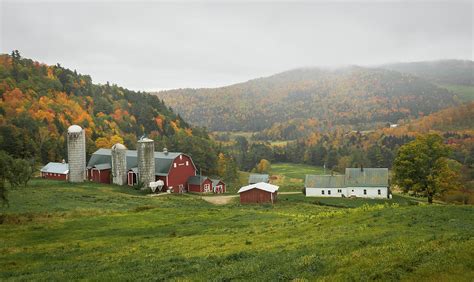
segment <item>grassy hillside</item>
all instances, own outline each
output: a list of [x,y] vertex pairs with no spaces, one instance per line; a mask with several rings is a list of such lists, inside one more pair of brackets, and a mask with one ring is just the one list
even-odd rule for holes
[[305,198],[301,195],[280,195],[279,202],[273,206],[242,206],[236,203],[216,207],[191,195],[168,195],[151,198],[128,188],[90,184],[73,185],[60,182],[34,180],[34,187],[14,189],[10,195],[11,207],[2,209],[0,232],[0,280],[75,280],[82,279],[105,280],[171,280],[290,280],[298,278],[328,280],[417,280],[421,277],[425,280],[473,281],[474,273],[474,227],[473,208],[468,206],[433,205],[408,205],[402,202],[392,205],[377,201],[366,201],[370,204],[355,208],[321,206],[318,199]]
[[[284,131],[281,138],[288,140],[297,138],[300,125],[311,124],[312,131],[330,129],[337,125],[345,125],[360,130],[389,122],[396,122],[400,119],[431,113],[454,103],[452,93],[425,80],[411,75],[382,69],[355,67],[349,67],[334,70],[313,68],[294,70],[226,87],[211,89],[180,89],[155,93],[186,119],[195,121],[197,125],[205,126],[211,130],[228,131],[260,131],[278,123],[278,128]],[[272,133],[272,139],[275,140],[278,134]],[[284,124],[292,120],[290,127]]]
[[468,102],[474,101],[474,85],[459,85],[447,84],[443,84],[439,86],[445,88],[455,93],[458,97],[459,97],[461,101]]

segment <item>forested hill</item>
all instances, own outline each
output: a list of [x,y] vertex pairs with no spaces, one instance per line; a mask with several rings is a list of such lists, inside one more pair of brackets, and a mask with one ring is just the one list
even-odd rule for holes
[[422,78],[390,70],[352,66],[333,70],[316,68],[298,69],[226,87],[211,89],[180,89],[155,93],[186,119],[213,130],[231,131],[259,131],[270,127],[276,123],[283,123],[295,119],[311,119],[316,121],[319,129],[323,130],[338,125],[346,125],[356,129],[372,128],[377,123],[397,122],[401,119],[414,118],[434,112],[456,103],[452,93]]
[[411,74],[438,83],[442,84],[474,86],[474,62],[466,60],[441,60],[439,61],[419,62],[390,64],[379,66],[382,68]]
[[99,147],[109,147],[115,142],[123,142],[128,148],[134,148],[138,137],[145,134],[160,141],[171,149],[186,149],[175,146],[177,137],[190,136],[188,143],[193,143],[191,139],[196,138],[193,148],[212,153],[208,145],[208,135],[201,130],[191,127],[180,117],[171,110],[159,98],[146,93],[131,91],[116,85],[98,85],[93,83],[90,76],[81,74],[58,65],[50,66],[28,59],[22,58],[18,52],[13,52],[12,55],[0,54],[0,148],[14,156],[24,158],[35,158],[42,161],[59,161],[66,156],[65,133],[70,124],[77,124],[86,129],[88,155]]

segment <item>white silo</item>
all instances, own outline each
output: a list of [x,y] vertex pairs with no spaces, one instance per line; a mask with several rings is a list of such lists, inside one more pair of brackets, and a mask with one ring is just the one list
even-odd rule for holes
[[123,145],[119,143],[116,144],[111,147],[112,173],[112,181],[114,184],[121,185],[125,185],[127,182],[127,173],[126,152],[127,148]]
[[85,178],[86,164],[86,155],[85,136],[85,132],[80,126],[76,125],[72,125],[68,128],[67,137],[67,149],[68,153],[69,173],[69,182],[83,182]]
[[150,187],[150,182],[155,182],[155,171],[154,148],[154,141],[150,139],[146,138],[141,138],[138,142],[137,146],[138,168],[138,177],[140,182],[143,183],[144,187]]

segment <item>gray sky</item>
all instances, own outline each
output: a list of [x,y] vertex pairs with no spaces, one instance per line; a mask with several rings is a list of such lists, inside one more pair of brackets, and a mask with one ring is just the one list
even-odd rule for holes
[[353,2],[263,2],[257,3],[207,2],[177,3],[88,1],[78,2],[10,1],[0,0],[1,22],[0,51],[6,54],[17,48],[24,56],[49,64],[59,63],[64,66],[92,76],[94,82],[103,83],[109,81],[134,90],[155,90],[190,87],[213,87],[226,85],[272,74],[294,68],[312,66],[333,66],[351,64],[372,64],[452,58],[473,60],[473,1],[457,2]]

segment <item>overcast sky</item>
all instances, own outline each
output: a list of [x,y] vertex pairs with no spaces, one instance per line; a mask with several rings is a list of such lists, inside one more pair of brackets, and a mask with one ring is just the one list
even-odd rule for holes
[[272,74],[294,68],[312,66],[332,66],[352,64],[368,65],[389,62],[400,62],[452,58],[473,60],[473,2],[408,2],[358,3],[353,1],[332,3],[323,2],[301,3],[270,2],[250,3],[195,2],[191,3],[127,2],[114,3],[101,1],[73,2],[25,2],[0,0],[1,19],[0,50],[3,54],[17,48],[22,55],[48,64],[58,64],[92,76],[93,81],[100,83],[110,82],[135,90],[155,90],[190,87],[213,87],[226,85]]

